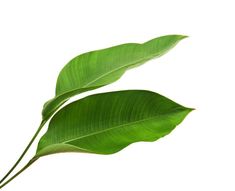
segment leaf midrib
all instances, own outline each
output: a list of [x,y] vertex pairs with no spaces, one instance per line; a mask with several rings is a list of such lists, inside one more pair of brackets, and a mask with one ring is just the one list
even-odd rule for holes
[[187,110],[187,108],[184,108],[184,110],[181,108],[179,109],[177,109],[173,111],[166,113],[160,114],[157,116],[152,117],[144,119],[139,120],[132,122],[121,125],[120,125],[106,129],[99,131],[86,135],[82,136],[78,138],[70,139],[72,140],[62,142],[60,143],[55,143],[58,144],[69,144],[71,142],[85,138],[95,135],[103,133],[109,131],[119,128],[132,125],[135,124],[142,123],[140,122],[148,121],[152,120],[161,116],[173,114],[171,113],[175,113]]
[[[103,74],[90,82],[89,82],[81,87],[82,88],[76,88],[66,91],[63,93],[58,95],[57,97],[59,97],[76,90],[85,88],[89,85],[97,81],[103,77],[104,77],[117,71],[126,67],[132,66],[143,61],[147,59],[147,60],[153,57],[156,54],[152,54],[149,56],[147,56],[132,63],[127,65],[122,66],[110,71]],[[166,50],[163,50],[157,53],[159,54],[155,56],[161,56],[161,54]],[[144,45],[145,43],[141,44],[138,45]],[[104,85],[106,85],[105,83]],[[96,87],[95,85],[94,87]],[[92,88],[91,86],[90,88]]]
[[[135,64],[140,63],[140,62],[145,60],[149,58],[146,57],[144,58],[139,60],[129,65],[126,65],[115,69],[109,72],[105,73],[101,76],[86,84],[79,88],[75,88],[64,92],[61,94],[60,94],[53,98],[52,102],[57,99],[58,99],[63,96],[67,97],[65,98],[67,99],[71,97],[74,95],[71,96],[72,91],[73,92],[77,92],[76,91],[84,89],[89,85],[97,81],[103,77],[113,73],[123,68],[135,65]],[[107,83],[99,86],[92,86],[88,88],[100,87],[104,86],[110,83]],[[54,112],[53,111],[48,114],[49,116],[50,114]],[[158,55],[160,56],[162,52]],[[61,103],[64,101],[59,102]],[[150,58],[152,57],[150,56],[149,56]],[[63,100],[65,100],[64,98]]]
[[[95,82],[103,77],[113,73],[116,72],[116,71],[129,66],[132,66],[145,60],[147,60],[153,57],[161,56],[165,51],[166,50],[162,50],[158,52],[156,56],[153,56],[156,54],[152,54],[136,61],[129,65],[122,66],[109,72],[105,73],[99,77],[88,83],[81,88],[86,88],[86,87],[94,82]],[[149,42],[147,42],[145,43],[140,44],[136,45],[138,46],[139,49],[139,47],[144,45],[145,44]],[[177,44],[173,45],[171,46],[173,47]]]

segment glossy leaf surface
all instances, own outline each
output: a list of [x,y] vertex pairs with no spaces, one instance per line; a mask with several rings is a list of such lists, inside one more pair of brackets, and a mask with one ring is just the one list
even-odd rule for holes
[[105,49],[85,53],[76,57],[69,62],[62,70],[59,75],[57,80],[56,91],[56,96],[52,99],[45,103],[42,114],[44,119],[48,118],[65,102],[71,97],[77,94],[94,89],[104,86],[113,82],[117,80],[124,74],[126,70],[140,65],[151,59],[158,57],[166,53],[172,48],[181,40],[186,37],[181,35],[169,35],[157,38],[156,38],[142,44],[136,43],[132,43],[124,44]]
[[170,133],[186,116],[192,109],[186,108],[156,93],[142,90],[129,90],[125,91],[114,92],[92,95],[67,105],[54,115],[49,125],[48,131],[44,135],[39,142],[37,152],[37,156],[42,156],[55,153],[72,151],[75,152],[84,152],[102,154],[111,154],[119,151],[132,143],[140,141],[154,141]]

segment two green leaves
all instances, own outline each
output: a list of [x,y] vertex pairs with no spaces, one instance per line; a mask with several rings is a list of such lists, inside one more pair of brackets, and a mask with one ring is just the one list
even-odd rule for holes
[[[124,74],[126,70],[136,67],[152,59],[163,55],[176,45],[179,41],[185,38],[185,36],[179,35],[169,35],[150,40],[142,44],[134,43],[124,44],[105,49],[85,53],[74,58],[63,68],[58,77],[56,87],[56,93],[55,97],[44,104],[42,114],[43,118],[42,123],[28,147],[29,148],[45,123],[54,115],[50,121],[47,132],[43,135],[39,142],[36,154],[31,161],[27,164],[25,168],[0,186],[0,188],[7,184],[36,160],[45,155],[63,152],[79,152],[103,154],[111,154],[119,151],[132,143],[140,141],[154,141],[170,133],[186,116],[192,109],[184,107],[176,103],[165,97],[153,92],[142,90],[131,90],[121,91],[92,95],[71,103],[59,110],[62,105],[73,96],[88,91],[107,85],[117,80]],[[28,149],[27,147],[25,151],[17,162],[15,166],[17,165]],[[14,168],[13,167],[0,183],[11,173]]]
[[[150,93],[142,90],[136,91],[113,92],[104,94],[95,95],[83,99],[73,103],[60,110],[51,120],[48,131],[42,138],[39,143],[36,156],[41,156],[53,153],[71,151],[77,151],[107,154],[115,153],[133,142],[142,141],[153,141],[169,133],[187,114],[190,110],[179,105],[153,92]],[[124,44],[101,50],[89,52],[78,56],[73,59],[63,68],[58,77],[56,87],[56,96],[45,104],[42,113],[44,118],[48,118],[65,102],[71,97],[77,94],[104,86],[118,80],[127,70],[140,65],[151,59],[158,57],[166,53],[185,37],[180,35],[169,35],[150,40],[142,44],[134,43]]]

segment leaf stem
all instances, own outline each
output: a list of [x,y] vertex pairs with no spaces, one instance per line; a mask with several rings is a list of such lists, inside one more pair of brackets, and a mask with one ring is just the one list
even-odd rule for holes
[[42,121],[39,127],[34,135],[25,149],[18,159],[12,167],[4,177],[0,180],[0,184],[6,179],[17,166],[25,155],[32,144],[38,135],[44,125],[47,121],[48,120],[42,120]]
[[25,170],[37,160],[39,158],[32,158],[26,165],[13,176],[4,183],[1,185],[0,184],[0,189],[1,189],[14,179]]

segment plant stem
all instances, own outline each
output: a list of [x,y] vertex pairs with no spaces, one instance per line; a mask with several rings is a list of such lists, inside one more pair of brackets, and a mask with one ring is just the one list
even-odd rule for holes
[[1,189],[5,186],[20,174],[25,170],[37,160],[39,158],[32,158],[26,165],[13,176],[4,183],[1,185],[0,184],[0,189]]
[[47,121],[48,120],[42,120],[42,121],[39,127],[29,143],[19,158],[16,162],[4,177],[0,180],[0,184],[6,179],[17,166],[20,162],[24,156],[27,152],[30,147],[38,135],[44,125]]

